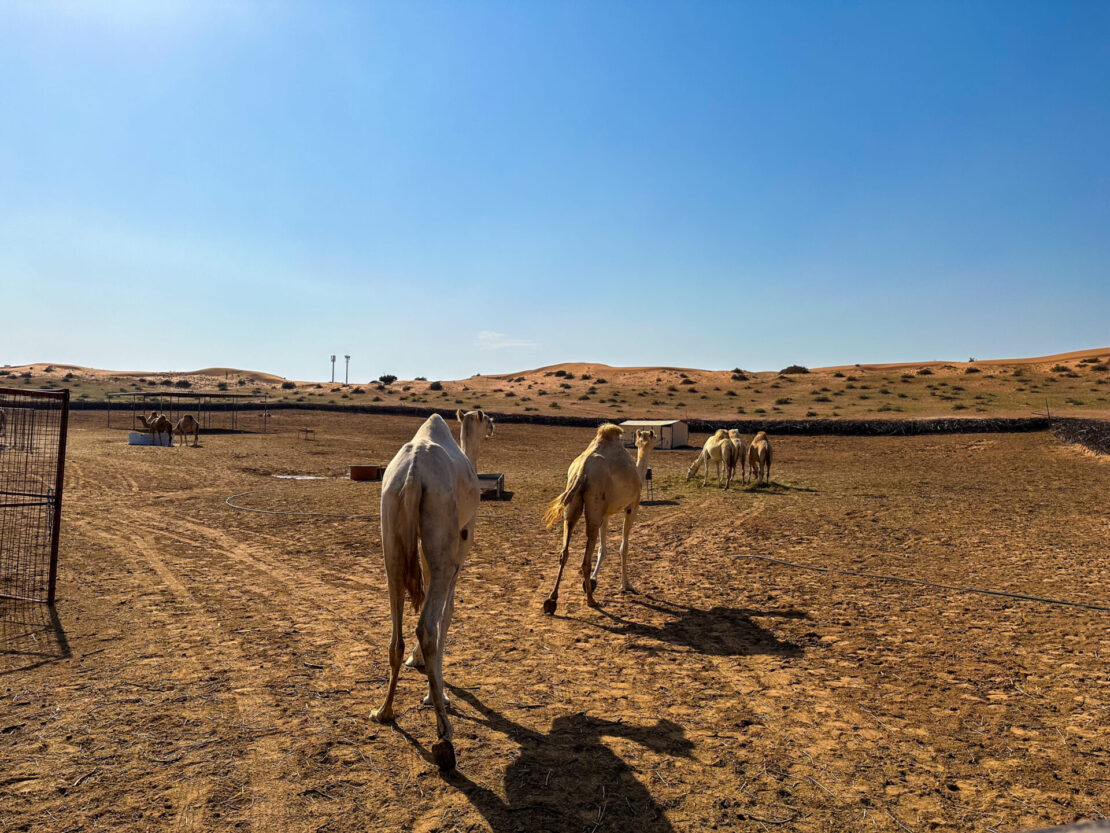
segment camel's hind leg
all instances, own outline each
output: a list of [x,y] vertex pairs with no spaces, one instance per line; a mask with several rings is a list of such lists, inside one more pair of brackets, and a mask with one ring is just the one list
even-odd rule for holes
[[458,568],[447,556],[431,568],[431,586],[417,626],[417,635],[425,660],[429,686],[429,694],[435,710],[438,741],[432,746],[433,759],[441,769],[454,769],[456,761],[452,740],[453,730],[447,714],[442,668],[443,653],[440,646],[443,642],[444,613],[447,600],[453,592]]
[[636,592],[634,588],[629,581],[628,574],[628,560],[630,533],[638,508],[638,504],[631,506],[625,510],[625,515],[620,549],[621,569],[621,588],[622,592]]
[[601,522],[599,534],[600,536],[600,546],[598,558],[593,567],[590,577],[591,589],[596,589],[598,576],[603,562],[607,554],[607,541],[609,517],[607,515]]
[[591,564],[593,552],[597,542],[601,524],[587,513],[586,522],[586,542],[581,569],[583,577],[583,588],[587,598],[587,604],[591,607],[598,607],[593,595],[593,587],[591,581]]
[[554,614],[557,608],[558,591],[564,569],[569,556],[569,547],[571,535],[583,511],[583,502],[580,496],[575,495],[566,506],[564,512],[564,532],[558,572],[553,589],[543,604],[543,612],[550,615]]
[[400,573],[391,569],[388,581],[393,630],[390,645],[390,661],[391,675],[384,704],[371,712],[371,719],[380,722],[392,721],[394,714],[392,706],[405,647],[402,629],[404,610],[405,591]]

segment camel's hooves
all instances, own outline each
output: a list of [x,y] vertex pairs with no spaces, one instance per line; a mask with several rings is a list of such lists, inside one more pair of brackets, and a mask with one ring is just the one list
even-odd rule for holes
[[590,594],[587,598],[587,605],[591,608],[598,608],[599,606],[598,602]]
[[548,615],[552,615],[556,612],[557,606],[557,600],[548,597],[543,604],[543,612]]
[[432,749],[433,758],[439,769],[449,771],[456,769],[456,757],[453,745],[450,740],[440,740],[433,744]]
[[632,585],[628,585],[621,588],[621,592],[623,593],[638,594],[638,590]]
[[373,721],[379,723],[388,723],[393,721],[394,714],[391,708],[387,711],[383,708],[379,708],[371,711],[370,716]]
[[[430,692],[423,697],[422,704],[427,707],[434,706],[434,702]],[[443,693],[443,699],[445,707],[451,707],[451,701],[446,692]]]
[[597,581],[591,577],[590,582],[590,589],[591,593],[595,591],[596,591],[597,585]]

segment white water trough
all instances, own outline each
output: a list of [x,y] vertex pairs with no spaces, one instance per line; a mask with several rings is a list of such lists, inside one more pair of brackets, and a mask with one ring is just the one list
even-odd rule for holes
[[144,446],[149,446],[156,445],[168,447],[173,445],[173,437],[164,433],[154,435],[144,432],[129,432],[129,445]]

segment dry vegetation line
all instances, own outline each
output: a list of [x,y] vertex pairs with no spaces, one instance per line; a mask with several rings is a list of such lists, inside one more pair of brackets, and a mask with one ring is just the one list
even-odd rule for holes
[[235,499],[258,493],[267,490],[259,489],[236,494],[225,498],[225,504],[232,508],[243,511],[272,515],[281,515],[301,517],[320,517],[350,519],[359,519],[378,518],[379,514],[355,514],[293,511],[289,510],[271,510],[244,506],[234,503]]
[[825,573],[836,574],[911,584],[965,593],[990,595],[1045,604],[1078,607],[1098,611],[1110,612],[1110,606],[1103,606],[1069,600],[1062,600],[981,588],[951,585],[910,578],[859,571],[845,570],[801,564],[765,556],[750,554],[734,554],[730,557],[759,560],[793,568]]

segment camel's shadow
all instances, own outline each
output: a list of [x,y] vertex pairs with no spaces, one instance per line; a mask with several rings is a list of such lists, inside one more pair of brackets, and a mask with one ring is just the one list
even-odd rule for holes
[[661,625],[651,625],[623,618],[605,609],[597,609],[609,622],[586,619],[582,621],[614,634],[654,640],[688,648],[703,654],[718,656],[737,656],[757,654],[768,654],[789,657],[801,656],[804,650],[793,642],[781,640],[753,621],[752,617],[774,617],[804,620],[806,613],[794,609],[760,610],[715,606],[708,609],[701,609],[644,596],[640,599],[633,599],[631,603],[671,617]]
[[[504,772],[504,800],[499,793],[470,779],[460,770],[440,774],[444,781],[462,792],[494,831],[550,831],[554,833],[589,830],[636,831],[640,833],[669,833],[674,829],[644,783],[650,775],[641,775],[602,740],[607,737],[622,737],[661,755],[688,757],[694,747],[681,726],[664,718],[651,725],[638,726],[576,713],[555,718],[546,734],[519,724],[490,708],[467,690],[448,686],[457,700],[468,704],[478,711],[478,717],[457,713],[457,720],[475,722],[506,736],[521,747]],[[430,763],[432,755],[413,736],[397,728]]]
[[71,653],[67,639],[54,607],[43,603],[6,599],[0,599],[0,675],[30,670],[49,663],[69,658]]

